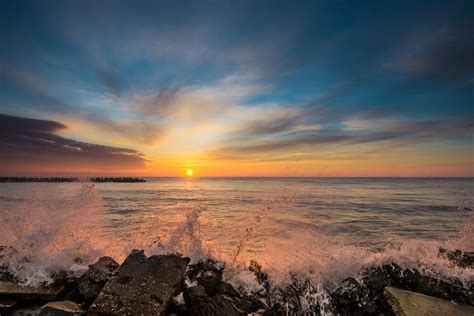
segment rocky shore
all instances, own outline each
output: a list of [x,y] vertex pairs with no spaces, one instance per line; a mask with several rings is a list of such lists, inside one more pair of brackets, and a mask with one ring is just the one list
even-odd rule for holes
[[[474,315],[474,279],[467,286],[456,279],[439,279],[424,275],[418,270],[401,268],[395,263],[371,267],[361,272],[360,278],[349,278],[343,281],[337,289],[327,292],[327,302],[322,305],[316,300],[307,299],[317,291],[312,281],[293,278],[292,282],[284,287],[274,287],[259,264],[253,261],[248,268],[261,286],[260,290],[249,293],[242,288],[234,286],[223,279],[224,265],[209,259],[191,265],[189,258],[178,255],[156,255],[147,257],[142,250],[133,250],[121,265],[109,257],[102,257],[78,278],[66,271],[56,272],[53,283],[36,288],[21,286],[7,265],[0,266],[0,315],[157,315],[304,315],[321,314],[344,315],[448,315]],[[474,269],[474,253],[442,249],[438,253],[463,269]]]

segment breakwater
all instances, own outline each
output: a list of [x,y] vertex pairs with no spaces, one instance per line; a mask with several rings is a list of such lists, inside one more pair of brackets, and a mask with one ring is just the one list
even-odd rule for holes
[[70,177],[0,177],[0,183],[5,182],[44,182],[53,183],[60,182],[58,183],[75,182],[97,182],[102,183],[106,182],[125,183],[137,183],[146,182],[146,180],[144,179],[132,177]]

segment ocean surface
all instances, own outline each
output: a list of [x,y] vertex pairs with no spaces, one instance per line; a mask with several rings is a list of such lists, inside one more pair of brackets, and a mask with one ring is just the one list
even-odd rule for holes
[[[474,195],[474,178],[452,178],[146,178],[147,183],[0,183],[0,243],[15,249],[7,259],[10,263],[18,261],[18,274],[23,276],[26,283],[34,283],[47,279],[51,266],[71,267],[74,258],[81,258],[84,264],[95,261],[100,255],[109,255],[120,261],[134,248],[142,248],[149,254],[175,252],[190,256],[194,260],[210,257],[221,261],[227,265],[227,277],[235,282],[252,286],[252,276],[245,271],[251,259],[257,261],[275,282],[285,282],[291,274],[299,274],[322,284],[335,284],[346,277],[355,275],[365,266],[393,261],[403,266],[411,266],[433,274],[454,275],[464,279],[474,277],[471,272],[454,268],[447,261],[436,256],[439,246],[474,251],[473,223]],[[21,258],[29,257],[26,264]]]

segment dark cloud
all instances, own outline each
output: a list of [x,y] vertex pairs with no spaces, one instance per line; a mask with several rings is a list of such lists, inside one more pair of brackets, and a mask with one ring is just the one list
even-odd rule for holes
[[474,78],[474,34],[472,31],[474,27],[474,23],[471,22],[461,26],[444,26],[434,30],[430,30],[417,35],[414,40],[409,40],[388,65],[390,67],[396,70],[406,72],[416,77],[436,81],[441,81],[470,79]]
[[[435,140],[469,135],[474,129],[474,122],[467,119],[446,119],[442,120],[430,120],[406,122],[396,122],[382,126],[374,126],[364,129],[329,129],[306,132],[293,132],[286,134],[286,138],[267,141],[261,141],[249,139],[234,140],[235,145],[218,148],[209,152],[210,156],[214,158],[233,160],[260,159],[264,156],[267,160],[269,155],[276,155],[271,159],[277,159],[280,154],[285,156],[290,152],[319,153],[326,152],[330,145],[355,145],[391,141],[393,145],[403,146],[405,144],[418,144]],[[380,146],[381,151],[387,149]]]
[[287,131],[298,123],[301,118],[302,114],[292,115],[290,114],[285,116],[270,119],[252,120],[247,122],[241,126],[239,130],[239,134],[244,135],[262,136],[275,134]]
[[105,92],[106,92],[116,97],[118,97],[122,94],[123,90],[123,83],[121,78],[118,72],[110,68],[98,68],[97,71],[97,75]]
[[144,167],[145,160],[142,154],[134,150],[100,145],[77,141],[59,136],[53,133],[67,127],[59,122],[18,117],[0,114],[0,172],[8,172],[13,165],[21,173],[21,166],[30,169],[46,167],[50,169],[64,170],[91,169],[118,170],[139,168]]
[[[25,70],[15,65],[0,61],[0,93],[10,94],[17,94],[27,98],[24,102],[27,103],[31,102],[34,106],[35,111],[40,111],[43,113],[63,113],[94,124],[99,130],[112,132],[136,143],[145,144],[149,144],[154,142],[163,134],[163,129],[158,123],[151,123],[144,119],[140,120],[118,121],[99,113],[87,110],[78,111],[77,107],[52,96],[49,92],[52,88],[40,79],[33,73]],[[100,70],[104,87],[110,95],[118,97],[121,92],[119,76],[113,70],[107,69]],[[9,104],[3,101],[0,105],[0,109],[5,109],[11,111]],[[158,94],[152,101],[157,102],[159,98],[163,99],[163,95]],[[142,114],[148,115],[151,114],[144,110]],[[152,104],[147,105],[151,110]],[[19,108],[23,107],[20,103]]]
[[210,155],[215,158],[222,159],[231,159],[242,158],[247,159],[251,156],[267,155],[270,153],[275,153],[294,149],[300,147],[307,147],[319,145],[325,145],[329,144],[340,143],[351,139],[351,136],[343,135],[323,135],[321,136],[317,136],[301,138],[296,138],[261,142],[256,144],[238,145],[231,147],[225,147],[219,148],[210,152]]

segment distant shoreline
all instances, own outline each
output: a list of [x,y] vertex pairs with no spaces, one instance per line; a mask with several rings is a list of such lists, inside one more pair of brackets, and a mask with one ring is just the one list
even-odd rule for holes
[[106,182],[121,183],[139,183],[146,182],[146,180],[141,178],[129,177],[84,177],[86,178],[78,177],[0,177],[0,183],[22,182],[40,182],[57,183],[80,182],[98,182],[102,183]]

